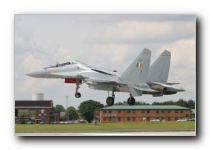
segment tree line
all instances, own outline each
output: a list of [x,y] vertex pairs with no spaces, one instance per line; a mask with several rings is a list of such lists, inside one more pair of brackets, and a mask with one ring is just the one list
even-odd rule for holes
[[86,120],[86,121],[90,123],[94,118],[95,114],[94,116],[95,111],[99,110],[99,109],[104,107],[104,105],[97,101],[92,100],[88,100],[83,102],[79,105],[79,106],[77,110],[72,106],[68,107],[67,110],[61,105],[57,105],[53,108],[57,111],[64,112],[66,112],[64,116],[60,118],[61,121],[70,120],[77,120],[79,117],[80,116]]
[[[65,112],[65,115],[60,118],[61,121],[70,120],[77,120],[79,117],[80,116],[90,123],[94,118],[95,115],[94,115],[96,111],[102,108],[106,107],[108,106],[104,105],[97,101],[92,100],[89,100],[82,102],[77,109],[75,107],[71,106],[67,108],[67,110],[61,105],[56,105],[54,108],[56,111]],[[151,104],[143,102],[138,101],[134,104],[137,105],[176,105],[186,107],[191,109],[195,109],[195,101],[193,100],[188,100],[188,101],[181,99],[180,99],[176,101],[168,100],[170,101],[158,102],[154,102]],[[118,102],[113,105],[125,105],[127,104],[120,102]]]
[[189,108],[191,109],[195,109],[195,101],[191,100],[186,101],[182,99],[180,99],[176,101],[172,101],[158,102],[153,102],[152,105],[176,105]]
[[[187,101],[182,99],[180,99],[176,101],[168,100],[170,101],[158,102],[154,102],[151,104],[139,101],[136,102],[135,105],[176,105],[189,108],[191,109],[195,109],[195,101],[190,99],[190,100]],[[116,103],[114,104],[116,105],[125,105],[124,103],[120,102]]]

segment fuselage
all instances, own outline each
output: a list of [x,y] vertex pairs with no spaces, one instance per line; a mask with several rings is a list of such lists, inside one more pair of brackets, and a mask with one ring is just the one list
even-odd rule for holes
[[86,83],[90,89],[108,91],[112,91],[111,96],[108,96],[106,100],[107,104],[110,106],[114,104],[115,95],[114,92],[126,92],[130,93],[127,102],[130,105],[134,105],[135,101],[134,97],[138,96],[142,96],[142,94],[149,94],[153,96],[159,96],[175,94],[178,92],[186,91],[183,89],[173,85],[177,83],[167,83],[170,64],[171,54],[169,51],[165,50],[163,52],[154,63],[150,66],[151,51],[145,48],[133,61],[122,74],[121,76],[117,76],[116,71],[109,71],[87,65],[83,63],[76,61],[66,61],[50,66],[46,67],[39,71],[35,71],[26,75],[37,78],[65,79],[65,83],[71,83],[76,84],[75,98],[80,98],[81,94],[79,90],[81,84]]
[[[69,61],[71,62],[57,63],[57,64],[52,66],[46,67],[41,70],[29,73],[27,75],[37,78],[60,78],[73,77],[77,77],[81,75],[86,76],[90,74],[93,74],[97,76],[101,75],[104,76],[104,75],[115,76],[115,75],[113,72],[112,74],[110,73],[104,72],[104,74],[100,74],[97,70],[92,68],[92,67],[86,65],[75,61]],[[94,71],[95,70],[97,71]]]
[[89,88],[99,90],[109,91],[113,91],[113,87],[116,91],[129,92],[126,86],[120,86],[116,84],[102,82],[105,81],[110,81],[118,83],[122,82],[121,78],[114,72],[98,69],[94,67],[89,66],[80,62],[74,61],[68,61],[70,62],[59,63],[55,65],[43,68],[42,70],[37,71],[29,73],[27,75],[32,77],[39,78],[66,79],[64,78],[69,79],[71,78],[76,79],[82,79],[84,83],[86,83],[87,84]]
[[[129,85],[125,82],[114,72],[112,72],[104,70],[89,66],[83,63],[75,61],[66,61],[61,63],[57,63],[57,64],[52,66],[46,67],[39,71],[32,72],[26,75],[28,75],[36,78],[40,78],[69,79],[82,79],[83,82],[87,84],[89,88],[96,90],[108,91],[121,92],[130,92],[128,87]],[[167,84],[167,88],[169,91],[168,93],[163,91],[164,90],[163,86],[149,83],[136,83],[135,87],[136,86],[143,87],[146,85],[157,91],[143,91],[143,94],[150,94],[154,96],[162,96],[163,94],[167,95],[168,94],[176,94],[178,90],[179,91],[183,91],[177,87],[168,85]],[[76,83],[76,81],[74,82],[68,82],[71,83]],[[162,87],[162,90],[158,90],[161,89]]]

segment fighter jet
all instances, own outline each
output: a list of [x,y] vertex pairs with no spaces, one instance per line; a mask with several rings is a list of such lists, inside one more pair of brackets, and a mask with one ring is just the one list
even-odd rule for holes
[[145,48],[136,58],[122,74],[121,76],[118,76],[115,71],[112,72],[101,69],[87,65],[81,62],[75,61],[66,61],[47,67],[35,72],[28,73],[27,75],[32,77],[39,78],[47,78],[64,79],[65,83],[71,83],[76,85],[75,97],[80,99],[81,95],[79,91],[80,85],[84,83],[88,85],[89,88],[97,90],[102,90],[107,92],[111,91],[111,96],[108,96],[106,100],[107,105],[110,106],[114,104],[115,96],[115,92],[125,92],[129,93],[129,97],[127,101],[128,105],[135,105],[135,97],[140,96],[143,94],[149,94],[155,97],[159,96],[175,94],[178,92],[186,91],[182,88],[173,85],[177,84],[179,83],[167,83],[170,65],[171,54],[169,51],[165,50],[150,67],[150,62],[151,52],[149,49]]

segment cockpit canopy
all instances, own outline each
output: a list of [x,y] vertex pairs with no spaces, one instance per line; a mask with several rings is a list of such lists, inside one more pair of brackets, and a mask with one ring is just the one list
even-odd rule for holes
[[74,61],[61,61],[63,62],[58,62],[54,65],[52,65],[48,67],[42,68],[44,69],[51,68],[60,67],[68,65],[76,64],[76,62]]
[[76,62],[72,61],[61,61],[63,62],[56,63],[55,67],[56,65],[56,67],[68,65],[72,64],[76,64]]

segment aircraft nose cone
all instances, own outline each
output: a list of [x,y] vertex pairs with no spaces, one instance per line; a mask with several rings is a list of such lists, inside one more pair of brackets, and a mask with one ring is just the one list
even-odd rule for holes
[[41,78],[45,77],[46,74],[45,71],[34,71],[36,72],[31,72],[27,74],[26,75],[37,78]]

